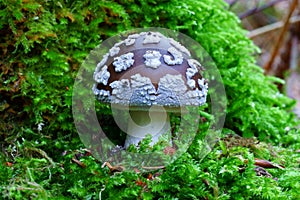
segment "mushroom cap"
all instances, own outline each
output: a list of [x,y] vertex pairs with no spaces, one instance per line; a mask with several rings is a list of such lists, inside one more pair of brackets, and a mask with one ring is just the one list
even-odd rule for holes
[[207,81],[202,77],[201,72],[203,68],[199,62],[191,57],[189,50],[172,38],[168,38],[158,32],[142,32],[135,34],[131,34],[124,40],[117,43],[103,56],[102,60],[98,63],[94,73],[95,84],[93,86],[93,91],[99,101],[122,106],[130,106],[138,109],[142,107],[148,107],[156,105],[173,108],[190,105],[200,106],[206,102],[208,87]]

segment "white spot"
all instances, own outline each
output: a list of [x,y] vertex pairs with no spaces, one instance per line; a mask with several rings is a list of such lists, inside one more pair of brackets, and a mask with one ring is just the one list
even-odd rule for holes
[[130,82],[128,79],[124,79],[117,81],[112,82],[110,85],[112,89],[112,98],[111,96],[112,103],[117,103],[125,105],[152,105],[156,98],[155,93],[156,95],[156,91],[149,77],[143,77],[139,74],[134,74],[136,75],[131,76]]
[[188,60],[188,65],[192,68],[198,70],[204,70],[202,66],[197,60],[193,59],[188,59],[187,62]]
[[[130,83],[128,79],[120,79],[122,80],[112,82],[111,84],[110,82],[110,85],[112,89],[119,88],[128,88],[130,87]],[[116,94],[116,90],[115,92],[112,92],[112,94]]]
[[107,85],[108,80],[110,77],[110,71],[109,73],[108,68],[105,64],[105,66],[101,68],[100,72],[96,73],[94,73],[94,80],[98,83],[102,83],[103,85]]
[[151,78],[146,77],[142,77],[140,74],[136,74],[132,76],[131,77],[131,82],[132,88],[137,89],[135,88],[140,88],[148,85],[152,85],[152,83],[150,79]]
[[105,90],[100,90],[99,93],[100,96],[108,97],[110,94],[110,92]]
[[181,75],[169,75],[169,74],[160,79],[158,90],[157,103],[158,104],[160,104],[174,106],[189,105],[193,105],[197,106],[202,105],[206,102],[207,91],[205,91],[197,89],[192,90],[188,90]]
[[126,38],[128,39],[125,39],[125,45],[128,46],[133,45],[135,43],[135,39],[130,38]]
[[198,71],[197,69],[193,68],[187,68],[186,75],[187,79],[191,79]]
[[159,51],[149,50],[147,50],[143,57],[146,59],[145,62],[144,62],[147,67],[150,67],[155,69],[159,66],[161,65],[160,59],[162,55],[161,55]]
[[188,49],[187,49],[182,45],[178,42],[176,41],[172,38],[168,38],[169,41],[171,45],[175,47],[177,49],[189,56],[191,56],[191,54]]
[[168,74],[161,78],[158,85],[169,89],[173,92],[177,94],[181,94],[186,92],[187,88],[182,77],[182,75],[172,75]]
[[134,54],[130,52],[129,53],[121,55],[120,57],[115,57],[114,60],[113,64],[115,67],[115,71],[117,72],[121,72],[122,70],[126,70],[133,65],[134,61],[133,56],[134,58]]
[[112,89],[111,103],[115,103],[128,105],[130,100],[131,93],[130,83],[128,79],[121,79],[121,80],[110,83],[110,86]]
[[145,36],[144,41],[143,39],[143,44],[156,44],[160,42],[161,38],[161,34],[156,32],[148,32]]
[[97,88],[97,84],[93,84],[92,90],[95,95],[98,95],[99,94],[99,90]]
[[163,58],[164,56],[164,60],[167,64],[171,65],[182,64],[183,62],[183,58],[182,53],[177,50],[176,48],[172,47],[171,46],[168,50],[168,51],[173,57],[172,59],[172,57],[168,55],[164,55]]
[[203,77],[202,79],[198,79],[198,83],[199,87],[204,95],[206,96],[208,92],[208,83],[205,83],[205,79]]
[[92,89],[94,94],[98,96],[98,95],[102,96],[107,97],[110,95],[110,92],[102,89],[101,90],[97,89],[97,84],[94,84]]
[[182,104],[189,105],[193,105],[197,106],[202,105],[206,102],[206,95],[202,94],[204,93],[198,89],[194,90],[192,90],[188,91],[185,95],[185,98],[182,98],[181,100]]
[[188,85],[190,89],[194,89],[196,87],[196,83],[195,80],[191,79],[187,80],[187,85]]
[[125,41],[121,41],[117,43],[113,46],[115,47],[118,47],[122,45],[124,42]]
[[186,72],[187,85],[192,89],[193,89],[197,86],[195,85],[196,83],[192,78],[198,71],[197,69],[193,68],[188,68]]
[[130,104],[135,105],[146,105],[151,106],[156,99],[156,95],[155,97],[156,92],[155,88],[150,79],[151,78],[146,77],[142,77],[140,74],[136,74],[136,75],[131,76],[131,80],[132,96],[130,100]]
[[98,100],[104,102],[110,102],[110,92],[102,89],[101,90],[97,89],[97,84],[94,84],[92,89],[94,94],[96,95]]
[[203,88],[204,87],[204,83],[205,79],[203,77],[202,79],[198,79],[198,84],[200,88]]
[[109,55],[108,53],[104,55],[103,54],[103,59],[98,63],[96,68],[95,71],[96,72],[97,72],[104,66],[108,59]]
[[131,39],[136,39],[140,37],[140,34],[131,34],[133,35],[129,35],[128,38]]
[[113,57],[119,53],[120,49],[119,47],[115,46],[113,47],[109,50],[109,54],[112,58]]

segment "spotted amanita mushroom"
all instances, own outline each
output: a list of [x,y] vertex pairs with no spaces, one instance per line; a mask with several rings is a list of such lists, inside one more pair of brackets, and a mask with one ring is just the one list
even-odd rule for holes
[[192,58],[189,50],[173,39],[166,37],[158,32],[143,32],[130,35],[124,40],[115,44],[97,65],[94,74],[94,79],[96,82],[93,87],[93,91],[99,101],[109,103],[112,105],[118,105],[119,108],[130,106],[130,113],[131,117],[128,122],[127,135],[125,143],[126,149],[131,143],[136,145],[148,134],[152,134],[152,144],[156,143],[160,135],[166,133],[170,133],[170,124],[168,112],[177,112],[180,107],[189,105],[200,106],[206,102],[208,87],[206,80],[201,76],[202,66],[198,61]]

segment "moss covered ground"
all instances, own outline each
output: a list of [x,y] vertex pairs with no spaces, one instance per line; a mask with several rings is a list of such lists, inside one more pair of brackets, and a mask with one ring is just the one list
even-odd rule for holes
[[[283,81],[271,76],[265,76],[262,69],[257,65],[254,54],[260,50],[246,37],[246,31],[241,27],[239,19],[228,10],[228,5],[220,0],[185,1],[175,0],[167,1],[143,0],[139,1],[129,0],[110,1],[94,0],[72,1],[12,0],[0,0],[0,7],[0,124],[0,193],[2,199],[300,199],[300,137],[298,128],[299,122],[291,112],[295,102],[279,92],[275,84]],[[172,164],[151,172],[113,172],[107,167],[101,167],[102,163],[93,157],[81,142],[74,125],[72,115],[72,93],[74,81],[79,67],[90,51],[106,39],[123,31],[144,27],[162,27],[181,32],[199,42],[216,63],[222,77],[227,97],[226,119],[223,131],[214,148],[204,159],[200,159],[201,149],[201,136],[197,137],[187,152]],[[118,134],[112,125],[106,130]],[[210,112],[207,107],[203,112]]]

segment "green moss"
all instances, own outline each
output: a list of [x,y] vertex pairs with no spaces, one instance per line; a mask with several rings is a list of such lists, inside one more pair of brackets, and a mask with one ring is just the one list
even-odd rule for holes
[[[25,197],[35,199],[57,198],[76,199],[96,199],[103,186],[102,199],[217,199],[298,199],[299,185],[296,181],[299,176],[299,156],[294,152],[299,146],[299,133],[293,129],[296,123],[294,117],[290,112],[294,101],[279,93],[274,83],[281,81],[271,77],[266,77],[256,64],[254,54],[259,51],[245,35],[245,31],[240,26],[238,18],[227,10],[227,6],[222,0],[182,1],[177,0],[165,1],[146,0],[138,1],[131,0],[109,1],[84,0],[80,1],[26,1],[16,0],[12,1],[2,0],[0,4],[0,50],[1,54],[0,69],[0,91],[1,103],[6,105],[1,112],[0,142],[2,147],[0,175],[0,191],[5,199],[20,199]],[[225,155],[219,152],[227,147],[223,145],[217,146],[201,163],[197,155],[201,153],[200,136],[182,157],[164,170],[157,170],[154,180],[147,180],[148,174],[122,173],[111,175],[91,155],[77,158],[87,166],[83,168],[70,160],[78,154],[84,154],[84,150],[76,151],[84,147],[78,137],[73,122],[71,109],[72,99],[72,88],[78,68],[89,52],[107,38],[135,27],[162,27],[182,32],[199,42],[214,60],[222,76],[228,100],[227,104],[225,129],[243,136],[256,136],[261,140],[281,145],[288,149],[279,146],[275,151],[283,155],[279,158],[270,156],[271,152],[266,146],[256,153],[247,146],[228,149]],[[278,181],[271,178],[255,176],[253,163],[256,156],[277,161],[286,161],[286,170],[276,169],[270,172]],[[42,149],[44,153],[32,151],[32,148]],[[39,123],[43,123],[42,130],[38,130]],[[12,167],[7,167],[6,162],[12,162]],[[46,158],[51,158],[54,165]]]

